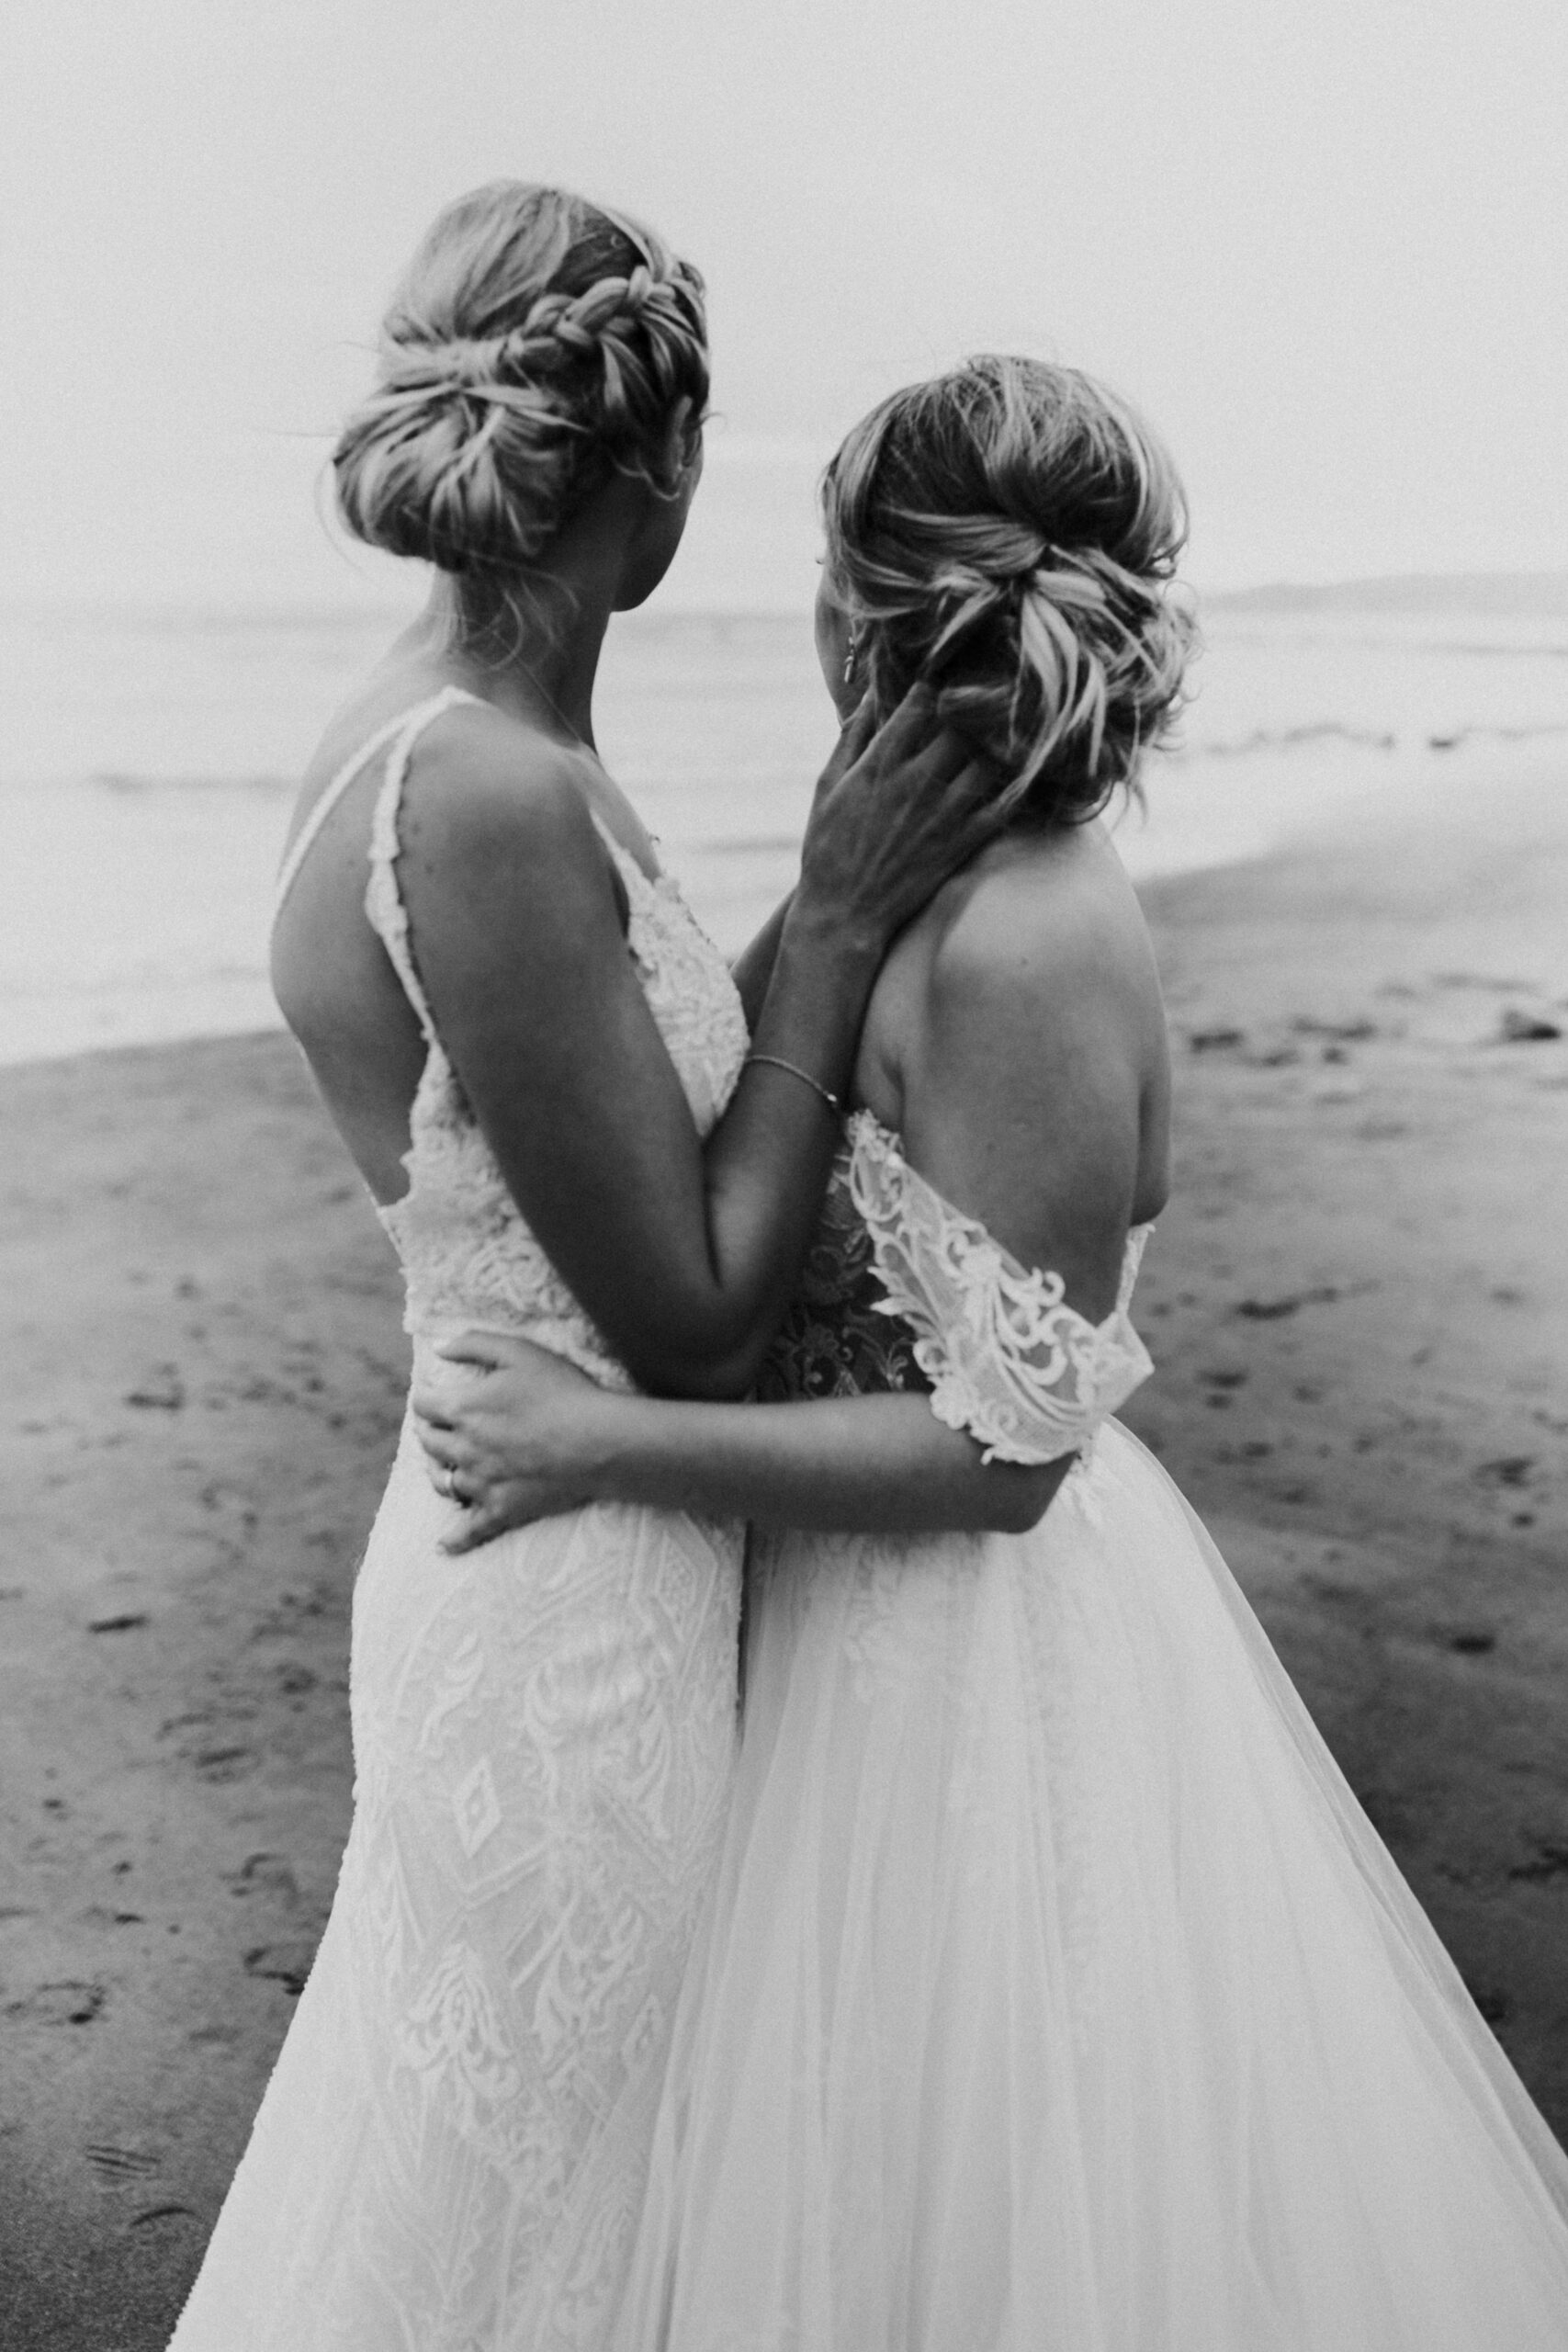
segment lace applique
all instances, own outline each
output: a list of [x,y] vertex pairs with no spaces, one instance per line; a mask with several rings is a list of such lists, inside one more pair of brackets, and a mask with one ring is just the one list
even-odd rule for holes
[[931,1384],[931,1409],[947,1427],[966,1430],[984,1445],[983,1459],[1041,1464],[1078,1450],[1154,1368],[1127,1313],[1149,1226],[1129,1234],[1117,1305],[1098,1327],[1065,1303],[1063,1279],[1054,1272],[1022,1268],[979,1224],[945,1202],[904,1159],[895,1139],[865,1111],[850,1121],[849,1184],[869,1235],[886,1299],[879,1310],[912,1329],[914,1361]]
[[869,1232],[850,1190],[850,1146],[847,1138],[836,1159],[816,1231],[793,1296],[760,1374],[756,1392],[759,1401],[779,1402],[904,1391],[928,1392],[931,1385],[916,1362],[913,1330],[889,1316]]
[[[517,1330],[613,1387],[629,1388],[627,1376],[524,1221],[434,1027],[419,980],[396,868],[400,849],[398,816],[413,740],[399,741],[374,813],[367,910],[405,986],[428,1040],[425,1066],[412,1107],[407,1192],[378,1214],[402,1261],[407,1288],[406,1329],[436,1338],[468,1326]],[[603,838],[625,881],[629,909],[628,944],[645,993],[701,1135],[710,1130],[734,1086],[749,1042],[743,1010],[728,970],[669,876],[651,877],[602,826]],[[419,714],[423,726],[438,713],[429,705]]]
[[492,2140],[523,2086],[523,2075],[507,2043],[499,2007],[491,1994],[479,1956],[458,1938],[442,1954],[418,1999],[410,2004],[401,2021],[400,2038],[404,2063],[423,2081],[430,2096],[443,2096],[449,2103],[458,2132],[466,2139]]
[[[339,2352],[455,2352],[523,2344],[547,2352],[599,2352],[608,2343],[637,2217],[682,1974],[716,1864],[734,1753],[741,1531],[630,1506],[593,1506],[513,1532],[465,1562],[436,1550],[451,1521],[408,1426],[354,1592],[351,1681],[356,1805],[340,1892],[260,2118],[176,2340],[181,2352],[283,2352],[328,2342]],[[426,1060],[411,1116],[408,1193],[384,1219],[403,1258],[416,1363],[431,1368],[430,1338],[462,1322],[522,1331],[608,1381],[630,1385],[519,1213],[428,1014],[398,882],[399,797],[418,732],[452,706],[449,693],[404,714],[375,740],[392,746],[373,818],[367,910],[426,1032]],[[728,970],[668,881],[653,881],[612,844],[626,887],[629,956],[702,1134],[721,1112],[747,1047],[744,1012]],[[340,773],[339,801],[375,745]]]

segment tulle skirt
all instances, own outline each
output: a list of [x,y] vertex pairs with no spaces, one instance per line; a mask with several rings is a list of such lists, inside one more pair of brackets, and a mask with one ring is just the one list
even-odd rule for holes
[[758,1544],[741,1762],[714,1901],[685,1983],[618,2345],[621,2352],[1560,2352],[1568,2342],[1568,2166],[1325,1749],[1213,1544],[1152,1456],[1114,1422],[1032,1534],[898,1540],[781,1535]]

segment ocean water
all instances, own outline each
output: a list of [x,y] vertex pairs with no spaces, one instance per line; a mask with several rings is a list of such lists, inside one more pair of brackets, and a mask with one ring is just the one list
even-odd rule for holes
[[[395,612],[249,614],[13,609],[0,614],[0,673],[7,681],[0,750],[0,1061],[14,1062],[115,1044],[268,1026],[276,1020],[265,975],[270,888],[297,776],[332,709],[400,625]],[[1148,763],[1145,815],[1128,812],[1117,838],[1134,878],[1246,859],[1333,824],[1346,808],[1415,788],[1457,743],[1510,745],[1562,735],[1568,757],[1568,596],[1558,582],[1392,582],[1373,591],[1235,598],[1211,605],[1179,746]],[[727,952],[739,946],[791,881],[812,785],[834,731],[805,618],[654,614],[617,623],[603,666],[598,733],[604,760],[637,800],[702,919]]]

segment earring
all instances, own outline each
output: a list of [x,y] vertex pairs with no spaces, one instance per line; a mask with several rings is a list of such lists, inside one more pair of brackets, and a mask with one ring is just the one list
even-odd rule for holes
[[842,671],[842,681],[847,686],[852,681],[856,659],[857,644],[856,633],[852,627],[848,636],[846,652]]

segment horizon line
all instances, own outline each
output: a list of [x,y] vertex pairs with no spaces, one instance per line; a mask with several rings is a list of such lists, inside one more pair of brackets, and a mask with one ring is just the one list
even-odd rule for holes
[[[17,619],[52,615],[213,624],[348,626],[379,617],[391,619],[407,615],[412,599],[388,594],[333,597],[304,594],[296,601],[279,595],[248,598],[227,592],[76,593],[57,589],[30,594],[0,585],[0,618]],[[1363,596],[1376,603],[1469,593],[1484,600],[1510,591],[1511,596],[1568,609],[1568,568],[1467,566],[1320,577],[1277,575],[1207,586],[1197,581],[1187,582],[1204,605],[1214,607],[1354,601]],[[808,601],[724,596],[688,602],[677,597],[616,616],[621,621],[797,619],[810,613]]]

